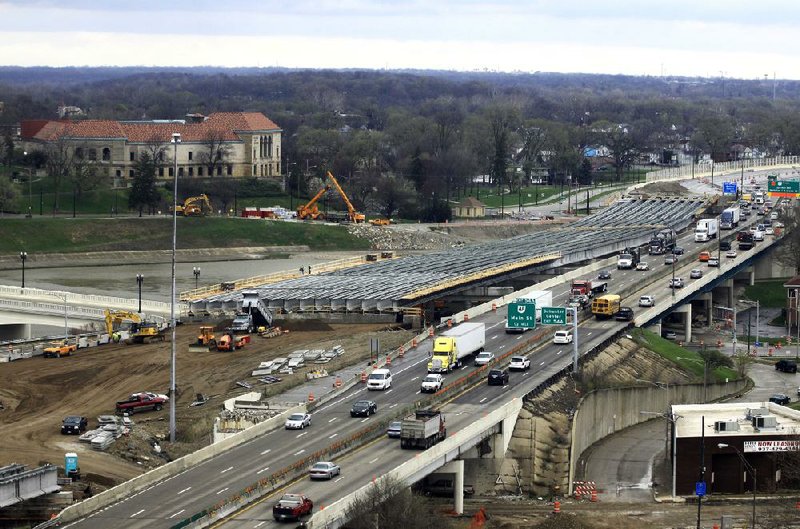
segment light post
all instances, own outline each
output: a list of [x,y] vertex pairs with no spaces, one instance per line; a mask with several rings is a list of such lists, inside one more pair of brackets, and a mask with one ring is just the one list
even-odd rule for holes
[[68,339],[69,334],[68,333],[68,317],[67,292],[50,292],[50,295],[57,297],[62,300],[63,300],[64,304],[64,336],[65,344]]
[[195,280],[195,289],[199,288],[198,287],[198,282],[201,271],[201,267],[193,267],[193,273]]
[[22,262],[22,282],[21,286],[24,290],[25,286],[25,264],[27,257],[27,252],[22,251],[19,255]]
[[733,449],[741,461],[746,470],[752,477],[753,482],[752,485],[753,494],[752,507],[752,518],[751,525],[752,529],[755,529],[756,517],[756,501],[757,479],[757,470],[745,458],[737,447],[723,443],[718,443],[718,448],[727,448],[729,447]]
[[142,284],[144,280],[144,276],[141,274],[136,274],[136,280],[138,284],[138,313],[141,314],[142,312]]
[[673,301],[673,306],[674,304],[676,287],[675,286],[675,262],[677,257],[673,252],[672,259],[672,272],[671,293]]
[[[29,194],[29,205],[27,217],[32,219],[32,175],[33,171],[31,167],[28,167]],[[27,164],[27,158],[28,152],[24,151],[23,153],[26,159],[26,166]]]
[[174,173],[173,196],[173,223],[172,244],[171,277],[170,315],[171,333],[171,365],[170,388],[170,442],[174,443],[176,439],[176,376],[176,329],[175,306],[176,282],[176,250],[177,228],[177,208],[178,174],[178,145],[181,141],[181,133],[172,133],[172,140],[174,147]]
[[[741,300],[740,298],[739,303],[756,306],[756,314],[755,337],[755,342],[757,348],[759,345],[759,324],[760,300],[753,301],[749,300]],[[749,352],[749,327],[748,329],[748,354]],[[750,314],[748,310],[748,321],[749,323]]]

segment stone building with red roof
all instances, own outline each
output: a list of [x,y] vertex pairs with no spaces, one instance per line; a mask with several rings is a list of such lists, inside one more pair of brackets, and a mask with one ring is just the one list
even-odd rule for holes
[[135,162],[143,152],[162,152],[158,177],[169,178],[173,176],[174,164],[172,138],[174,133],[181,134],[177,150],[178,176],[186,178],[230,177],[279,177],[281,173],[281,147],[282,129],[261,112],[219,112],[208,115],[190,114],[183,120],[126,121],[100,120],[29,120],[21,122],[20,135],[23,149],[27,151],[46,150],[55,144],[61,144],[70,155],[98,165],[102,174],[118,180],[133,178]]

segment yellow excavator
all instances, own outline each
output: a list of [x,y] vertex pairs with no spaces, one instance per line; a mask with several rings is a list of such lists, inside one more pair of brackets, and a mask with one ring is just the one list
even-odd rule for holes
[[351,222],[356,223],[361,223],[365,222],[366,218],[364,214],[358,213],[334,175],[329,171],[327,171],[327,176],[333,183],[336,189],[344,201],[348,211],[348,217]]
[[185,199],[183,204],[176,207],[176,214],[179,216],[204,216],[213,212],[213,208],[208,196],[202,193],[201,195]]
[[326,186],[320,190],[308,203],[301,206],[297,209],[297,218],[300,220],[306,220],[308,219],[315,220],[323,218],[323,213],[319,211],[317,203],[320,198],[330,189],[330,186]]
[[[106,329],[113,342],[117,342],[121,341],[122,334],[120,331],[128,331],[129,335],[125,340],[125,344],[144,343],[151,343],[165,340],[165,331],[159,328],[157,323],[143,320],[139,314],[134,312],[119,310],[111,310],[105,309],[105,316]],[[122,329],[123,325],[128,324],[126,329]]]

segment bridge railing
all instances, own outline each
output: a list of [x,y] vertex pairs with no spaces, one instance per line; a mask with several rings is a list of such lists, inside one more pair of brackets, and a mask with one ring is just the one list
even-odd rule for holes
[[793,169],[800,164],[800,156],[782,156],[760,159],[750,159],[710,164],[693,164],[653,171],[646,174],[646,183],[658,181],[692,178],[704,178],[713,175],[722,176],[745,170],[750,171],[757,169],[765,170],[772,169]]

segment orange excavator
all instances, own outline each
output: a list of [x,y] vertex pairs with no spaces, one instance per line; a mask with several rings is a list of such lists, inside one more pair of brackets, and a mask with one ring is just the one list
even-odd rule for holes
[[309,219],[316,220],[323,217],[323,213],[319,211],[317,204],[318,200],[330,189],[330,186],[326,186],[320,190],[308,203],[301,206],[297,209],[297,218],[300,220],[304,220]]
[[329,171],[327,171],[327,175],[333,183],[336,189],[342,198],[348,210],[348,217],[351,222],[356,223],[363,223],[366,219],[364,214],[358,213],[353,205],[333,174]]

